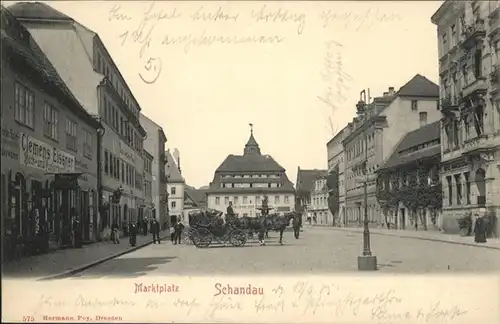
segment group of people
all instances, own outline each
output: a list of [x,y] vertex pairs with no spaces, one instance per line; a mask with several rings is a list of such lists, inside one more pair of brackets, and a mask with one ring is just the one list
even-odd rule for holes
[[[128,228],[129,244],[132,246],[136,246],[137,242],[137,235],[141,226],[140,222],[138,220],[137,225],[133,222],[129,224]],[[156,219],[152,219],[149,228],[151,233],[153,237],[153,243],[160,243],[160,239],[159,235],[160,229],[160,224]],[[111,239],[114,244],[120,244],[120,233],[118,225],[115,221],[111,228]],[[144,237],[148,235],[148,224],[145,220],[142,225],[143,233]]]
[[183,229],[184,231],[184,226],[180,218],[178,218],[176,223],[172,224],[171,223],[170,231],[170,235],[171,241],[174,245],[179,244],[181,244],[181,240]]

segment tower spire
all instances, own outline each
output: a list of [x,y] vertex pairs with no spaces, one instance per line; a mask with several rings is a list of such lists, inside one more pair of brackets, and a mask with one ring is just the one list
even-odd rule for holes
[[250,137],[246,145],[245,144],[244,155],[261,155],[260,149],[258,144],[255,139],[253,135],[253,124],[251,123],[249,123],[251,132]]
[[253,134],[253,123],[249,123],[251,134],[252,136]]

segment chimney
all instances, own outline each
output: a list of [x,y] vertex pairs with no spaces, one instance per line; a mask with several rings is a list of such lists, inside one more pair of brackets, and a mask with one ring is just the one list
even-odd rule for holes
[[389,92],[383,92],[383,96],[388,96]]
[[389,92],[389,95],[392,95],[390,96],[394,95],[395,91],[394,92],[394,87],[390,87],[388,88]]

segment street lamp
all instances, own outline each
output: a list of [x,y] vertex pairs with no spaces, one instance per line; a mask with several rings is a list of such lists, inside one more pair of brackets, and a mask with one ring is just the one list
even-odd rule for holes
[[[364,131],[364,167],[365,176],[363,181],[364,201],[364,219],[363,226],[364,224],[363,237],[363,251],[361,256],[358,256],[358,271],[372,271],[377,270],[377,260],[376,256],[372,255],[371,249],[369,228],[368,224],[368,195],[367,190],[368,174],[368,170],[367,166],[368,162],[368,124],[367,127]],[[360,99],[356,106],[358,114],[363,114],[364,118],[363,123],[367,122],[369,117],[367,111],[366,92],[364,89],[360,94]]]

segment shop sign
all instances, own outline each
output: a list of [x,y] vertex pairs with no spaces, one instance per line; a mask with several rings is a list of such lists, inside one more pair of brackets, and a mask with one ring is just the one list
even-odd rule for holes
[[52,173],[63,173],[67,172],[70,173],[75,171],[75,157],[59,149],[28,135],[21,133],[19,142],[20,148],[20,164]]
[[18,132],[11,128],[10,129],[2,127],[0,128],[1,136],[1,158],[7,158],[15,160],[19,160],[19,132]]

